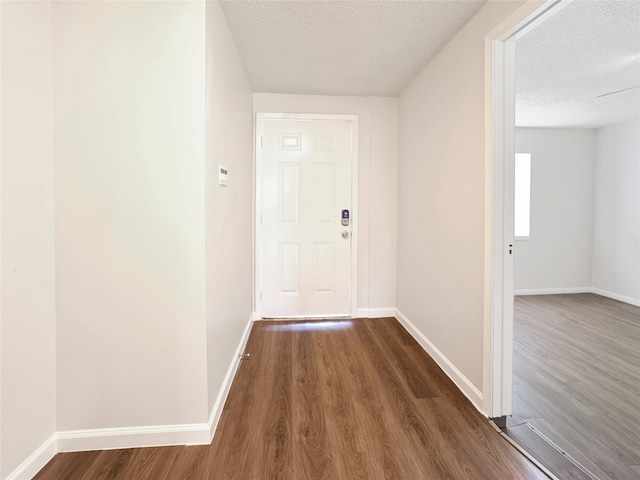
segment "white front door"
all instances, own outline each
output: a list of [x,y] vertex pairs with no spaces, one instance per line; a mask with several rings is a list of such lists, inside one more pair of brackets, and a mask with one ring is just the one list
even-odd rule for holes
[[[355,118],[338,119],[332,118],[268,118],[267,114],[258,116],[259,141],[257,145],[258,199],[258,258],[261,264],[261,278],[258,282],[261,293],[261,314],[262,318],[349,316],[352,310],[352,243],[353,233],[352,168],[355,159],[354,138],[357,124]],[[342,222],[347,210],[349,218]]]

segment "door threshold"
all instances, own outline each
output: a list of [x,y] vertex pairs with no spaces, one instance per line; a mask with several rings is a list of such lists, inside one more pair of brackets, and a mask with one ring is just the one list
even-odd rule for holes
[[525,421],[499,428],[495,426],[496,430],[508,441],[553,479],[574,480],[599,480],[597,476],[587,469],[531,424]]

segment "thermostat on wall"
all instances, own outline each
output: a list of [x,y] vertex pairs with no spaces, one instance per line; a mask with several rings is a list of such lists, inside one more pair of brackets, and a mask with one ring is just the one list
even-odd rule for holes
[[227,186],[228,184],[228,171],[226,167],[221,165],[219,165],[219,185],[223,186]]

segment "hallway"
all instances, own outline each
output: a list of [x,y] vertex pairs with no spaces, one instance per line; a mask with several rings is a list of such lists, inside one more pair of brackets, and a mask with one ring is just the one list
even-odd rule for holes
[[212,444],[207,446],[151,448],[60,454],[45,467],[35,480],[155,479],[308,479],[315,478],[338,479],[541,479],[548,478],[498,434],[399,323],[392,318],[332,321],[256,322],[245,351],[250,355],[241,364]]

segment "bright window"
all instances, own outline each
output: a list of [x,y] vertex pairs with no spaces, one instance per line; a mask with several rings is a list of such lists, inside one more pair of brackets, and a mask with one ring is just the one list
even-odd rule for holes
[[530,234],[530,197],[531,175],[531,154],[527,153],[517,153],[515,156],[515,188],[514,229],[515,237],[528,238]]

